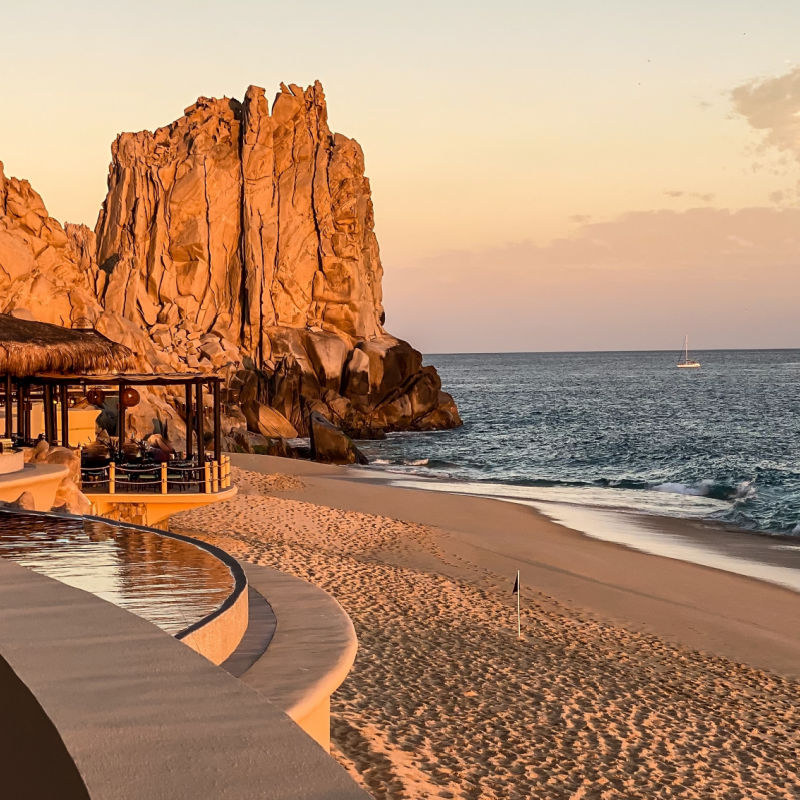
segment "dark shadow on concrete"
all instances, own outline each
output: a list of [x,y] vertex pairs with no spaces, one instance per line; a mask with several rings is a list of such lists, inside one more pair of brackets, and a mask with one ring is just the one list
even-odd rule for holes
[[37,700],[4,659],[0,656],[0,776],[0,795],[5,798],[22,800],[89,800],[89,793],[60,735]]

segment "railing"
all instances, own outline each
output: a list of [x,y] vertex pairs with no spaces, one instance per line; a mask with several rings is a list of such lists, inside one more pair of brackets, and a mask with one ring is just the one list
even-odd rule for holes
[[98,467],[81,467],[82,491],[90,493],[126,494],[156,494],[211,493],[227,490],[231,485],[231,469],[229,456],[222,455],[220,461],[206,461],[200,464],[189,464],[180,462],[140,465],[111,463]]

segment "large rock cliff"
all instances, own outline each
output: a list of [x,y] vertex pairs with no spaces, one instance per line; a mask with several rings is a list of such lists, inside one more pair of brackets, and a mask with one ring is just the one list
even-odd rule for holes
[[49,217],[39,197],[26,182],[0,178],[0,305],[5,310],[24,307],[46,320],[75,325],[87,321],[141,353],[147,364],[159,370],[205,369],[225,375],[228,401],[240,405],[250,431],[282,435],[307,432],[309,414],[315,410],[354,433],[451,427],[460,424],[456,408],[432,367],[423,367],[420,353],[385,331],[381,286],[382,272],[363,154],[356,141],[330,131],[322,86],[318,83],[306,89],[283,85],[270,110],[263,88],[249,87],[243,100],[201,98],[175,122],[154,132],[122,133],[113,144],[107,191],[94,234],[82,226],[61,226]]

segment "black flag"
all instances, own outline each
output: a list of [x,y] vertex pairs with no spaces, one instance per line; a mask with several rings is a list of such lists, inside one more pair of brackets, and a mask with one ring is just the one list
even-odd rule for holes
[[512,595],[518,594],[520,589],[519,582],[519,573],[517,573],[512,591]]

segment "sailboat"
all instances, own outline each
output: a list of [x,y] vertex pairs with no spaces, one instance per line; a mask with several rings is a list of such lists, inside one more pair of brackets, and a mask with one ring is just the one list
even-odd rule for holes
[[678,361],[677,368],[700,368],[700,362],[689,358],[688,345],[688,334],[687,334],[684,341],[683,356],[682,360]]

